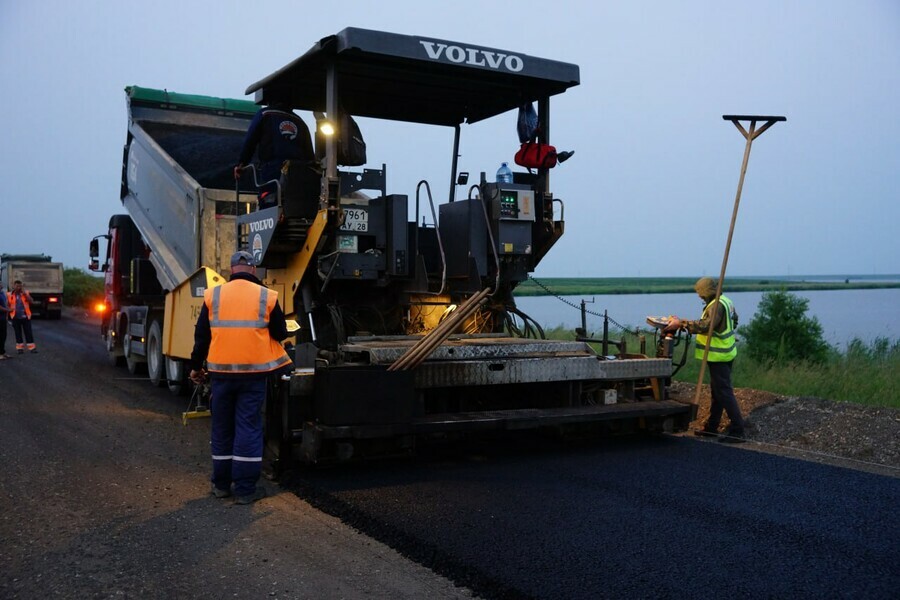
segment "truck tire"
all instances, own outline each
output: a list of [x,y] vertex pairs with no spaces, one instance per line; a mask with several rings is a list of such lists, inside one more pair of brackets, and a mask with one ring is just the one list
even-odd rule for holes
[[116,343],[116,337],[111,334],[111,332],[106,332],[106,345],[108,361],[111,366],[120,367],[125,366],[125,358],[120,345]]
[[154,386],[161,387],[167,385],[167,378],[165,366],[165,358],[162,352],[162,343],[161,326],[159,320],[156,319],[151,322],[146,341],[146,360],[149,379]]
[[135,375],[140,373],[146,369],[146,363],[143,357],[140,357],[132,353],[131,348],[131,339],[130,335],[126,334],[123,341],[123,347],[127,369],[130,374]]
[[173,394],[179,396],[187,395],[190,388],[185,372],[185,365],[183,361],[166,356],[164,358],[167,383],[169,391]]

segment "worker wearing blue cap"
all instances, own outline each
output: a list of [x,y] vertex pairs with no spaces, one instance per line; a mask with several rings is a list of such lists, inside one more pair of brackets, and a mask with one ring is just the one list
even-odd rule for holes
[[204,382],[208,372],[211,385],[212,403],[212,494],[219,499],[234,495],[236,504],[249,504],[265,497],[265,489],[257,486],[262,467],[263,439],[261,408],[265,400],[268,374],[290,367],[292,362],[280,342],[289,336],[283,312],[277,302],[277,293],[263,286],[257,277],[254,257],[244,250],[233,254],[231,260],[232,273],[229,283],[205,290],[203,305],[195,327],[195,342],[191,357],[191,380],[198,384]]

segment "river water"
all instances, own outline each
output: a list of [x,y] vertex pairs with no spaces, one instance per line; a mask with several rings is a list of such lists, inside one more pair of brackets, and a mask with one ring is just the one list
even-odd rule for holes
[[[581,324],[580,303],[586,301],[588,333],[598,335],[602,332],[603,312],[607,310],[611,319],[624,326],[648,329],[645,317],[671,315],[694,319],[699,318],[704,304],[694,292],[673,294],[637,294],[590,296],[563,296],[561,300],[554,296],[516,297],[517,307],[543,326],[550,328],[558,326],[573,329]],[[816,317],[822,326],[824,339],[841,350],[855,337],[868,344],[878,337],[885,337],[892,341],[900,339],[900,288],[790,292],[795,295],[809,300],[807,316]],[[734,302],[741,326],[748,324],[756,313],[763,292],[726,293]],[[610,331],[616,331],[612,325]]]

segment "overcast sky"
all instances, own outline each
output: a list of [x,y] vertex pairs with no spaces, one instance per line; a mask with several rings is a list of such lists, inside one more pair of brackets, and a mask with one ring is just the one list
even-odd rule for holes
[[[352,26],[466,42],[579,64],[582,84],[551,100],[552,144],[577,154],[552,172],[552,189],[565,204],[566,234],[536,270],[536,276],[690,276],[719,273],[744,150],[744,139],[723,114],[784,115],[788,118],[754,141],[728,267],[729,275],[900,274],[900,3],[896,0],[605,2],[365,1],[319,2],[82,1],[0,0],[0,106],[2,205],[0,252],[49,254],[69,266],[86,266],[88,241],[106,229],[110,215],[122,211],[118,192],[126,125],[125,85],[241,99],[247,86],[299,57],[320,38]],[[362,121],[371,168],[387,163],[389,192],[414,196],[417,181],[428,178],[440,200],[447,199],[452,131]],[[518,145],[513,111],[488,123],[463,127],[461,169],[492,176],[502,160],[511,162]]]

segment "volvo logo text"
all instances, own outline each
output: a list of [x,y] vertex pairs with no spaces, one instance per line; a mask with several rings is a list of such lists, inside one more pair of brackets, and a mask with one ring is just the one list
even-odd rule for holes
[[494,69],[498,69],[502,66],[509,71],[518,72],[524,68],[524,63],[521,57],[514,55],[509,55],[492,51],[473,48],[464,48],[459,46],[420,40],[420,43],[424,48],[429,58],[433,60],[441,60],[442,55],[451,62],[459,64],[463,63],[475,66],[488,67]]
[[249,226],[251,232],[260,232],[269,229],[273,229],[275,225],[274,218],[268,218],[257,221],[251,222],[250,221]]

